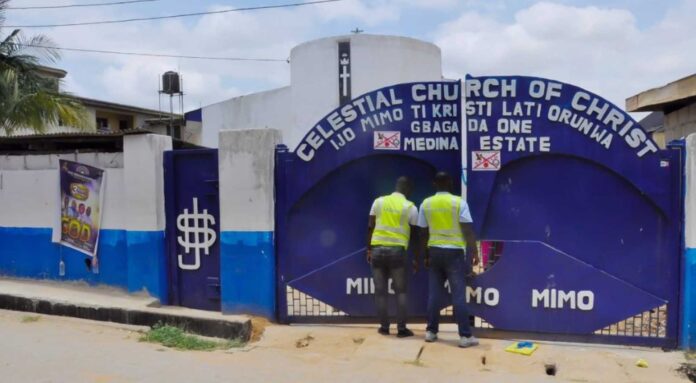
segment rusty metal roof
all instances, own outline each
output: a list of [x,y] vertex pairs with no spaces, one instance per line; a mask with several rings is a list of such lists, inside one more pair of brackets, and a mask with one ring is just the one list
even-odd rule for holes
[[85,131],[63,132],[41,133],[22,134],[5,136],[0,136],[0,141],[11,140],[31,140],[47,138],[75,138],[79,137],[83,138],[100,137],[121,137],[125,135],[142,134],[156,134],[148,130],[140,128],[134,128],[120,131]]
[[[146,129],[135,128],[121,131],[94,132],[62,132],[7,136],[0,137],[0,153],[5,154],[46,153],[83,152],[119,152],[123,150],[123,137],[127,135],[156,134]],[[173,149],[195,148],[199,146],[177,139],[172,138]]]

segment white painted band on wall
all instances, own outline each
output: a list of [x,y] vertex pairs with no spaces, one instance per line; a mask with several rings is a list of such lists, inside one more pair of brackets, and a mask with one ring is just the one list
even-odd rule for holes
[[221,131],[219,139],[219,178],[221,231],[274,231],[274,182],[275,148],[281,141],[280,131],[273,129],[250,129],[248,130],[239,130]]

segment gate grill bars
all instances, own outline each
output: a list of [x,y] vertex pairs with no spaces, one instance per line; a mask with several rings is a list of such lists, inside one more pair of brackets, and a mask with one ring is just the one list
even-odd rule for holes
[[289,286],[286,286],[287,308],[287,316],[334,316],[336,317],[347,316],[347,314],[325,303],[302,292]]
[[[667,305],[663,305],[628,318],[595,331],[594,335],[656,338],[666,338],[668,314]],[[327,304],[298,290],[286,285],[287,311],[287,316],[306,317],[348,317],[346,313]],[[487,263],[474,266],[472,270],[474,274],[480,274],[491,267],[501,256],[494,252],[489,258]],[[470,316],[470,323],[474,328],[487,329],[494,329],[494,326],[477,316]],[[449,322],[454,319],[453,306],[448,306],[441,310],[442,322]]]
[[[663,305],[643,312],[593,332],[596,335],[641,337],[656,338],[667,338],[667,305]],[[328,317],[347,317],[346,313],[331,306],[296,289],[286,285],[287,311],[287,316]],[[494,326],[477,316],[470,316],[470,323],[474,328],[487,329],[494,329]],[[441,313],[443,322],[453,321],[453,306],[442,308]]]
[[594,334],[600,335],[619,336],[644,337],[659,338],[666,338],[667,326],[667,305],[662,305],[613,324],[594,332]]

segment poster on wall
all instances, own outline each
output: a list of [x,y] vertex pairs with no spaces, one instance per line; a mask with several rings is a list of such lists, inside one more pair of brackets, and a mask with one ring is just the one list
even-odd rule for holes
[[61,228],[60,243],[95,258],[97,252],[102,207],[104,170],[72,161],[60,160],[60,189],[61,211]]

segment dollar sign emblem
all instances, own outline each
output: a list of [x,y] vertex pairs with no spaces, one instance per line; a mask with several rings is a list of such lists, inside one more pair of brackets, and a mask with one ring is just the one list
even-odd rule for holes
[[184,209],[182,213],[177,216],[177,228],[180,233],[177,239],[178,244],[184,248],[184,253],[189,254],[193,248],[194,263],[184,263],[182,254],[178,254],[178,266],[183,270],[196,270],[200,268],[200,253],[202,249],[206,255],[209,255],[209,250],[216,240],[216,232],[210,227],[215,224],[215,217],[208,213],[206,209],[199,213],[198,210],[198,200],[194,196],[192,212],[190,214],[188,209]]

